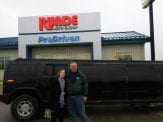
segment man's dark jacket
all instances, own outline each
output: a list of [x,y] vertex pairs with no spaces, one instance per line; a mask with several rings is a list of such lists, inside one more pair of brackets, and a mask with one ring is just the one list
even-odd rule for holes
[[76,71],[78,72],[73,73],[70,71],[67,76],[66,78],[67,84],[66,91],[68,96],[78,96],[76,95],[87,96],[88,94],[88,83],[85,76],[81,71]]

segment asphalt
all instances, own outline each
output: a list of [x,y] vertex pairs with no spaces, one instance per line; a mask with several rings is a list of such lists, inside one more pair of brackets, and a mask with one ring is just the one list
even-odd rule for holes
[[[112,105],[107,106],[87,106],[87,110],[89,121],[90,122],[162,122],[163,120],[163,105],[156,106],[147,108],[140,108],[142,107],[136,108],[131,108],[130,106],[126,105]],[[0,122],[16,122],[10,113],[10,105],[7,105],[0,102]],[[50,122],[50,120],[49,119],[41,118],[41,119],[30,121],[31,122]],[[68,116],[66,116],[65,122],[69,122]]]

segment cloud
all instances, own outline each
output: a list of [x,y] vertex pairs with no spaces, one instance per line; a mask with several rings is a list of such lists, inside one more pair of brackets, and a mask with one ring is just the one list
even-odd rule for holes
[[[141,2],[141,0],[86,0],[34,0],[1,0],[0,3],[0,35],[1,37],[16,36],[18,35],[18,17],[21,16],[28,16],[49,15],[66,14],[77,13],[81,13],[94,12],[98,11],[101,12],[101,24],[102,32],[128,31],[137,31],[144,34],[149,35],[149,20],[148,9],[142,9]],[[162,9],[163,1],[161,0],[157,0],[154,4],[154,15],[155,29],[156,49],[156,53],[157,59],[162,59],[163,61],[163,47],[162,49],[163,41],[163,33],[162,35],[163,29],[163,18]],[[146,49],[146,58],[149,59],[150,52],[149,48],[149,44],[147,44]]]

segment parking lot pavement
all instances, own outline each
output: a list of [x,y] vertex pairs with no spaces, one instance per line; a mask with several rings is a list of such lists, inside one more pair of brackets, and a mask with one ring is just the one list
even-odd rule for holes
[[[87,109],[88,116],[89,120],[89,122],[162,122],[163,120],[163,106],[160,106],[152,108],[137,108],[137,109],[129,107],[130,106],[88,106]],[[10,106],[2,103],[0,103],[0,122],[16,122],[13,118],[10,113]],[[50,120],[44,119],[41,119],[32,121],[30,122],[50,122]],[[69,122],[67,116],[65,122]]]
[[[10,106],[8,105],[6,105],[0,102],[0,122],[18,122],[15,120],[14,119],[10,113]],[[49,120],[41,119],[32,121],[30,122],[51,122]],[[28,122],[29,122],[29,121],[28,120]]]
[[12,117],[9,112],[9,106],[6,105],[0,102],[0,121],[3,122],[17,122],[15,121],[14,121]]
[[91,107],[89,110],[90,111],[89,116],[90,114],[89,118],[90,122],[162,122],[163,120],[163,108],[162,106],[149,108],[131,108],[130,106],[120,105],[121,106],[117,105],[119,106],[103,106],[93,107],[91,111]]

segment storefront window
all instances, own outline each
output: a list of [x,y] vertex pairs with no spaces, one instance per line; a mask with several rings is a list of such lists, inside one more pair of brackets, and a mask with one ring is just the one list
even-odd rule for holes
[[131,61],[132,59],[132,53],[131,52],[127,52],[123,51],[125,52],[114,52],[114,57],[113,55],[114,60],[122,60]]
[[6,65],[11,59],[11,57],[5,56],[1,57],[0,58],[0,70],[4,70]]

